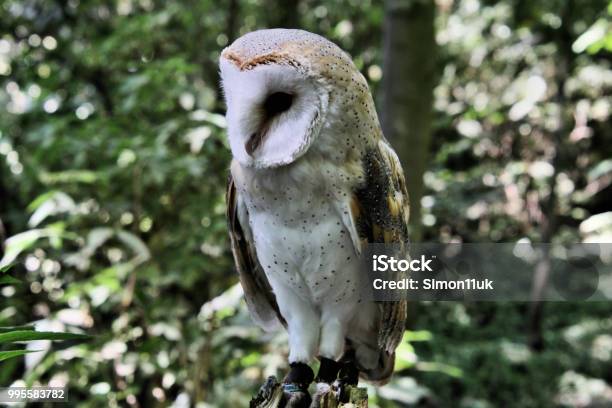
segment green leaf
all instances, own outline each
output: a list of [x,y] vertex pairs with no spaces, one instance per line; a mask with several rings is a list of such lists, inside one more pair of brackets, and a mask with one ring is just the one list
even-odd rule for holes
[[20,254],[34,245],[39,239],[48,238],[52,244],[56,244],[63,239],[75,239],[78,237],[76,234],[65,231],[65,223],[61,222],[57,222],[48,225],[45,228],[28,230],[14,235],[8,238],[5,242],[5,252],[4,256],[0,261],[0,270],[13,263]]
[[4,333],[0,333],[0,343],[22,341],[45,340],[85,340],[91,338],[89,335],[72,333],[58,332],[39,332],[27,330],[21,330]]
[[22,331],[26,330],[33,331],[35,330],[35,326],[31,325],[22,325],[20,326],[3,326],[5,327],[0,326],[0,333],[3,333],[15,331]]
[[9,350],[7,351],[0,351],[0,361],[8,360],[9,359],[24,355],[29,353],[42,351],[40,350]]
[[19,284],[23,282],[11,276],[7,275],[3,275],[1,276],[0,277],[0,285],[6,285]]
[[440,372],[452,377],[459,378],[463,377],[463,371],[461,368],[447,364],[435,362],[417,362],[416,367],[418,370],[426,372]]
[[44,171],[40,173],[40,181],[47,185],[62,183],[79,183],[90,184],[95,182],[99,179],[99,175],[96,172],[88,170],[65,170],[67,171],[51,172],[46,172]]
[[52,198],[58,191],[59,190],[52,190],[42,194],[37,197],[28,205],[27,210],[29,212],[33,212],[38,208],[45,202]]
[[597,52],[605,45],[605,41],[610,29],[608,21],[607,22],[603,17],[595,22],[592,26],[579,36],[572,45],[572,50],[576,53],[583,53],[585,50],[592,54]]
[[0,273],[4,273],[11,269],[14,264],[12,263],[8,263],[8,264],[0,266]]
[[587,178],[589,181],[593,181],[612,172],[612,159],[608,159],[600,162],[596,164],[593,168],[589,170],[587,174]]
[[227,126],[226,120],[224,116],[206,111],[202,110],[198,110],[191,114],[190,118],[195,121],[201,121],[209,123],[214,125],[222,129],[226,128]]
[[402,341],[413,342],[424,341],[428,341],[432,340],[432,333],[428,331],[424,330],[412,331],[408,330],[404,333]]
[[408,368],[412,367],[417,361],[417,357],[414,348],[410,343],[406,342],[402,342],[396,350],[396,357],[395,370],[398,371]]
[[33,228],[41,224],[47,217],[63,213],[71,213],[76,209],[76,205],[73,199],[65,193],[58,191],[54,191],[53,195],[45,195],[45,200],[41,202],[37,199],[36,201],[36,206],[28,222],[28,225]]
[[146,245],[139,237],[132,233],[124,230],[118,230],[117,233],[117,238],[131,248],[137,256],[138,261],[142,262],[146,261],[150,259],[150,254],[149,250]]
[[29,248],[38,240],[44,236],[44,229],[34,229],[19,233],[8,238],[5,242],[6,247],[4,256],[0,261],[0,268],[13,263],[13,262],[21,252]]

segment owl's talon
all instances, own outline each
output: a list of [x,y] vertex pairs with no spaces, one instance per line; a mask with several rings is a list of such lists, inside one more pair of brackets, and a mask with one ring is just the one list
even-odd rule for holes
[[283,386],[283,395],[280,402],[279,407],[282,408],[309,408],[311,404],[312,399],[307,389],[304,389],[302,385],[291,383],[284,383]]
[[340,370],[336,384],[338,389],[339,401],[343,403],[348,403],[350,396],[350,389],[357,386],[359,378],[359,370],[355,364],[354,355],[354,351],[351,350],[342,358],[342,367]]
[[338,401],[342,403],[346,403],[349,402],[350,394],[350,388],[354,385],[341,381],[343,380],[339,380],[334,384],[337,388],[338,397]]
[[315,380],[319,383],[326,383],[331,384],[335,381],[342,366],[342,364],[331,359],[322,357],[320,359],[320,366],[319,371]]
[[293,385],[303,390],[307,390],[308,387],[314,378],[314,374],[311,368],[307,364],[299,362],[294,362],[290,364],[291,369],[285,378],[283,382],[283,386],[287,385],[290,389]]
[[312,402],[312,398],[308,392],[308,387],[314,378],[314,374],[312,370],[307,364],[300,362],[294,362],[290,364],[291,369],[285,378],[282,385],[283,395],[279,407],[296,408],[308,408]]
[[355,386],[358,384],[359,376],[359,370],[355,362],[353,354],[349,354],[347,358],[343,359],[341,368],[338,375],[339,381],[340,383],[348,385]]
[[311,406],[311,408],[328,407],[331,401],[336,401],[336,390],[335,386],[328,383],[322,382],[318,382],[316,385],[316,389]]
[[331,384],[324,382],[320,382],[316,383],[316,393],[324,394],[331,391],[333,389]]

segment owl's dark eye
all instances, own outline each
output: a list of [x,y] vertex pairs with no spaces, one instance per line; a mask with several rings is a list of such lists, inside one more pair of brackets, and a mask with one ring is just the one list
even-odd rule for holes
[[290,109],[292,105],[294,96],[291,94],[283,92],[276,92],[269,95],[264,102],[263,106],[265,113],[265,117],[258,130],[251,135],[245,145],[245,149],[248,154],[252,156],[255,151],[260,147],[271,125],[273,118],[277,115]]
[[293,101],[293,95],[288,93],[282,92],[276,92],[269,95],[266,99],[264,103],[264,109],[268,118],[271,118],[277,115],[290,109],[292,105]]

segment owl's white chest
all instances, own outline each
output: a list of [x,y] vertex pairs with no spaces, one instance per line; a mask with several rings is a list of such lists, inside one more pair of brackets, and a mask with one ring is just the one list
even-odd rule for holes
[[259,261],[275,291],[290,289],[298,296],[314,304],[355,301],[360,283],[357,279],[360,275],[357,271],[359,261],[348,230],[345,226],[331,195],[325,193],[325,185],[314,188],[295,186],[279,186],[276,194],[253,191],[246,195],[245,200],[249,213],[250,224]]

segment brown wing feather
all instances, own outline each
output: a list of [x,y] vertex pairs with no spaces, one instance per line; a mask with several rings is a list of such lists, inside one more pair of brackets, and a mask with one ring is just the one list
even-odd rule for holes
[[229,177],[226,198],[228,227],[233,255],[241,284],[249,311],[254,321],[265,330],[272,330],[278,325],[279,321],[285,324],[280,312],[270,285],[261,266],[258,261],[252,240],[248,222],[248,214],[236,188],[231,174]]
[[[384,243],[398,245],[402,253],[407,255],[408,241],[409,201],[403,173],[400,162],[395,153],[383,138],[376,147],[367,152],[363,158],[363,162],[365,170],[365,183],[353,195],[351,205],[351,215],[362,243]],[[389,353],[393,352],[401,340],[405,327],[407,308],[406,300],[380,302],[381,314],[378,339],[379,347]]]

